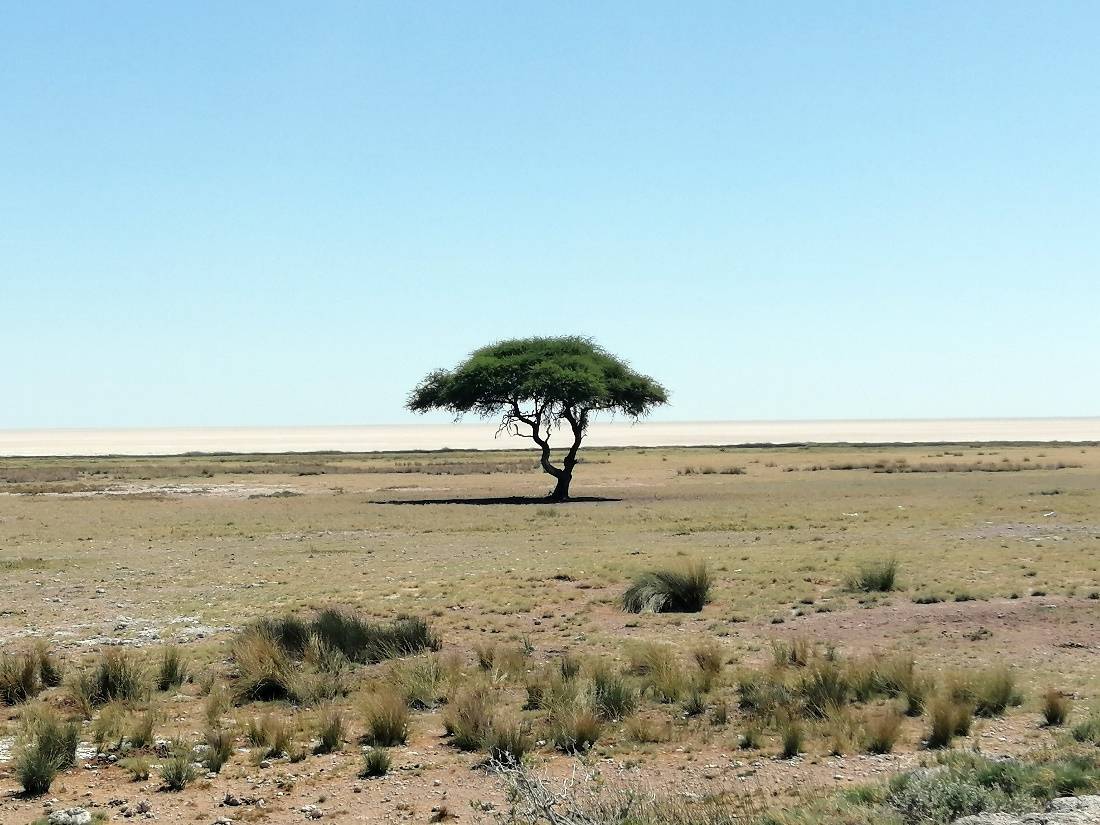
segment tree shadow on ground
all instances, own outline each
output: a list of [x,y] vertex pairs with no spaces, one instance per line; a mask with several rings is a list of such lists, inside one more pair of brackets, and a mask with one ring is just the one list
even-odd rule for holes
[[556,502],[547,497],[515,497],[456,498],[428,499],[402,499],[372,500],[371,504],[416,505],[449,504],[472,505],[480,506],[487,505],[551,505],[585,503],[619,502],[623,499],[594,496],[586,496],[572,497],[563,502]]

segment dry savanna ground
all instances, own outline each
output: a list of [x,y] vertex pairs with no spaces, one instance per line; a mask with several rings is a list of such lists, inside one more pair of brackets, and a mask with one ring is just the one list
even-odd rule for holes
[[[549,482],[524,452],[0,460],[1,694],[0,822],[24,824],[74,804],[110,821],[152,817],[161,822],[407,822],[492,820],[508,811],[502,776],[483,766],[490,751],[505,762],[519,752],[534,775],[560,779],[578,772],[683,801],[718,800],[759,811],[866,785],[939,757],[929,740],[938,724],[952,750],[1019,755],[1061,745],[1100,705],[1100,447],[1092,445],[949,446],[587,450],[572,492],[593,499],[560,504],[473,501],[543,494]],[[697,569],[703,563],[713,583],[701,612],[625,613],[619,599],[644,571]],[[77,761],[59,770],[45,795],[25,795],[18,760],[46,728],[64,731],[76,719]],[[1043,714],[1069,707],[1067,724],[1046,725]],[[328,607],[350,619],[314,621]]]

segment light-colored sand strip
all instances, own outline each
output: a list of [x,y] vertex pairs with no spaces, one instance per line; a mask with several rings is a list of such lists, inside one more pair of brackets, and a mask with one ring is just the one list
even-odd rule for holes
[[[240,453],[337,451],[353,452],[456,449],[513,449],[531,444],[521,439],[495,436],[494,424],[386,425],[317,427],[0,430],[0,456],[66,455],[168,455],[192,452],[236,452]],[[587,442],[591,446],[696,446],[762,443],[1053,441],[1100,441],[1100,417],[1078,418],[779,421],[594,423]]]

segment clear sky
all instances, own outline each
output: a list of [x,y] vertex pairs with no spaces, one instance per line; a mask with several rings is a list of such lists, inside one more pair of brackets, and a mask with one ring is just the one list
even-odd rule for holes
[[670,386],[674,402],[662,419],[736,419],[1100,415],[1100,5],[1094,2],[663,2],[432,3],[3,2],[0,22],[0,335],[4,348],[0,427],[393,423],[411,420],[401,403],[420,375],[494,339],[529,334],[587,333]]

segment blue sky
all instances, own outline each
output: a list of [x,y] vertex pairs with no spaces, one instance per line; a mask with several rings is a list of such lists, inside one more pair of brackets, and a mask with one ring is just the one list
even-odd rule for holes
[[645,3],[4,3],[0,27],[0,336],[5,348],[2,427],[391,423],[411,420],[401,402],[420,375],[490,340],[526,334],[587,333],[670,386],[674,402],[662,419],[733,419],[1100,415],[1100,49],[1100,6],[1094,3],[931,2]]

